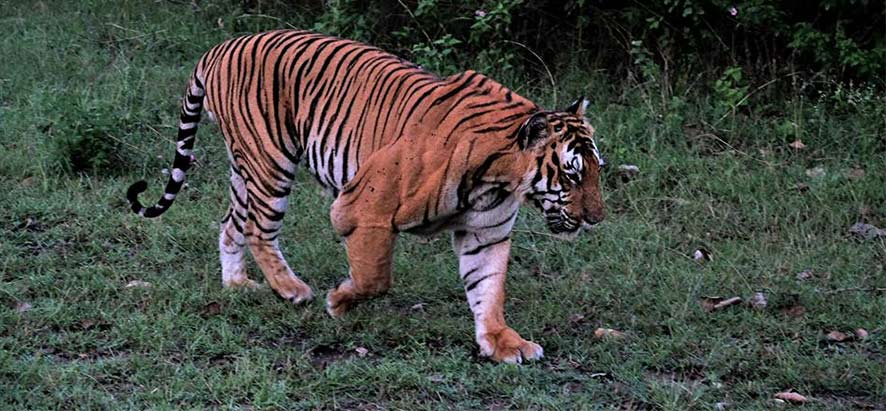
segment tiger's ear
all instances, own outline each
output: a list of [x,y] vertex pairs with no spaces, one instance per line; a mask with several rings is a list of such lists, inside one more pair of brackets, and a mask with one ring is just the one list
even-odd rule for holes
[[586,110],[589,105],[589,101],[584,96],[580,96],[574,103],[564,110],[566,112],[577,115],[577,116],[582,117],[585,115]]
[[529,117],[520,128],[518,132],[517,139],[519,146],[523,149],[533,148],[548,137],[548,123],[546,113],[542,112],[538,112]]

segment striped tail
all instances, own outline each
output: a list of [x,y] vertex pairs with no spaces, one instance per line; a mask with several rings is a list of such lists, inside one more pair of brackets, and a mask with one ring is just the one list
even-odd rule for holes
[[143,180],[137,182],[129,187],[127,191],[127,199],[133,211],[143,217],[152,218],[163,214],[171,205],[184,182],[186,171],[190,168],[192,160],[192,151],[203,105],[205,90],[203,85],[195,73],[191,81],[187,95],[182,101],[182,105],[176,145],[176,152],[171,172],[165,188],[165,192],[161,199],[152,207],[144,207],[138,199],[138,195],[147,189],[147,182]]

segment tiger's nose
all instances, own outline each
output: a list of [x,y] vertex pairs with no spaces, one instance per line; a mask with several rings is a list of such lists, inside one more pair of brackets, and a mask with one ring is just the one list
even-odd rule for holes
[[592,226],[597,224],[601,222],[605,219],[605,211],[600,211],[598,212],[593,212],[586,214],[583,218],[584,222]]

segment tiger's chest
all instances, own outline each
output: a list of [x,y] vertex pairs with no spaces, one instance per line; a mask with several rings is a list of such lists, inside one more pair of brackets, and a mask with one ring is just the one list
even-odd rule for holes
[[444,213],[433,218],[423,219],[419,222],[398,227],[400,231],[422,236],[430,236],[445,231],[482,231],[495,230],[510,231],[521,202],[515,194],[498,185],[485,185],[478,187],[466,196],[466,203],[458,204],[458,201],[453,202],[449,213]]

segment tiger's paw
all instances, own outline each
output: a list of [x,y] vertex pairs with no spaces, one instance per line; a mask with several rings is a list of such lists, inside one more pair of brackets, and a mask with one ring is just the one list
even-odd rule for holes
[[287,298],[287,300],[295,305],[299,305],[313,300],[314,296],[312,291],[309,287],[306,291],[301,291],[294,295]]
[[510,328],[505,328],[497,333],[488,333],[478,339],[482,356],[487,356],[498,362],[520,364],[524,361],[530,361],[537,360],[543,357],[543,348],[534,342],[523,339],[515,331]]
[[254,290],[260,288],[261,284],[254,281],[248,278],[242,278],[234,279],[223,281],[223,287],[233,289],[241,289]]
[[313,300],[314,296],[312,289],[305,284],[299,287],[295,287],[290,290],[285,291],[280,293],[281,297],[295,305],[299,305]]
[[355,299],[355,294],[350,280],[346,280],[328,292],[326,299],[326,311],[333,317],[339,317],[351,308]]
[[270,284],[280,297],[290,302],[295,305],[298,305],[313,300],[314,296],[312,289],[298,277],[298,273],[293,273],[287,276],[279,276],[270,280]]

